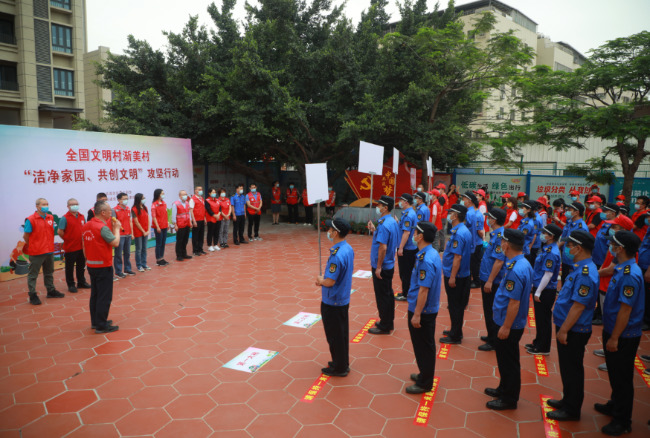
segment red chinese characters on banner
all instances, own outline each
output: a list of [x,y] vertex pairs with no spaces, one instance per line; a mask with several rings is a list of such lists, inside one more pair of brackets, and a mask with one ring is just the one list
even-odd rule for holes
[[104,150],[80,148],[76,149],[71,148],[65,153],[68,162],[123,162],[150,162],[150,155],[149,151],[113,150]]

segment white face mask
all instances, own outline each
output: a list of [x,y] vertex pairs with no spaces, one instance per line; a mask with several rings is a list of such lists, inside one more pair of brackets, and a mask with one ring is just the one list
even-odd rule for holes
[[203,191],[202,190],[198,192],[199,197],[200,196],[203,196]]
[[184,201],[186,201],[188,197],[187,195],[182,195],[181,199]]
[[241,194],[239,195],[243,194],[243,189],[239,189],[241,190],[238,190],[238,194]]
[[121,201],[121,204],[125,206],[129,205],[128,204],[128,199],[125,199]]
[[376,213],[381,216],[381,212],[380,207],[376,207]]
[[333,242],[334,238],[331,236],[331,232],[329,230],[327,233],[327,237],[329,241]]
[[164,193],[163,195],[162,193],[160,196],[160,199],[164,199],[165,197]]
[[220,195],[221,197],[225,197],[226,195],[226,193],[221,193]]
[[143,204],[141,205],[145,205],[146,201],[145,199],[142,199],[141,203]]

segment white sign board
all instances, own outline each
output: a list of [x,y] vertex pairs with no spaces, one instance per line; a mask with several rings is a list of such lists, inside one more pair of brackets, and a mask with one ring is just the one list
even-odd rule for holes
[[308,328],[312,326],[322,319],[321,315],[317,314],[303,312],[299,312],[298,314],[282,324],[284,325],[302,328]]
[[[0,202],[7,206],[0,218],[0,263],[4,270],[9,264],[11,254],[22,244],[24,219],[35,212],[35,199],[42,197],[48,200],[50,212],[55,216],[55,222],[67,212],[67,200],[74,197],[79,201],[80,211],[84,215],[95,204],[97,192],[107,193],[110,206],[115,207],[117,194],[123,192],[128,193],[131,207],[135,193],[143,193],[149,207],[153,199],[153,191],[159,187],[167,193],[166,201],[170,209],[181,188],[193,194],[192,152],[190,140],[184,139],[113,134],[56,129],[31,128],[18,126],[0,125],[0,188]],[[60,246],[60,239],[55,233],[55,252]]]
[[373,273],[370,271],[359,270],[353,274],[352,277],[357,278],[368,279],[372,278]]
[[326,163],[318,163],[314,164],[305,164],[307,191],[307,195],[310,205],[313,204],[322,202],[329,199],[328,185],[327,168]]
[[383,163],[384,147],[361,141],[360,143],[358,171],[364,173],[380,175],[383,170]]
[[427,173],[428,177],[432,177],[433,175],[432,163],[432,159],[430,156],[427,160]]
[[399,164],[399,151],[395,148],[393,148],[393,172],[396,176],[398,174]]
[[266,350],[250,347],[227,363],[223,365],[223,367],[246,372],[253,373],[258,370],[279,353],[275,351]]

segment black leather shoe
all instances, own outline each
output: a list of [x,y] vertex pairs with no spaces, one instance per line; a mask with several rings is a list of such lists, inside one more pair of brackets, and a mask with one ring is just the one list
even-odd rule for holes
[[480,337],[481,341],[482,341],[487,343],[489,340],[488,336],[482,336]]
[[83,283],[78,283],[77,286],[78,289],[90,289],[91,287],[91,285],[89,283],[85,282]]
[[561,400],[554,399],[550,399],[546,401],[546,404],[551,407],[559,410],[563,408],[563,401]]
[[448,344],[461,344],[461,340],[454,340],[447,336],[446,337],[440,338],[439,342],[441,343]]
[[406,393],[413,394],[420,394],[425,393],[430,391],[426,389],[418,386],[419,385],[414,384],[414,385],[409,386],[405,389]]
[[487,343],[484,344],[478,347],[478,350],[481,351],[486,351],[486,352],[490,351],[494,351],[495,349],[491,344]]
[[512,410],[517,408],[517,403],[515,402],[507,402],[503,400],[499,399],[495,399],[497,400],[493,400],[486,403],[486,407],[493,410]]
[[377,327],[373,327],[368,330],[368,333],[378,335],[390,334],[392,332],[389,330],[383,330]]
[[419,376],[419,374],[417,373],[413,373],[410,375],[410,379],[414,381],[418,381],[417,380]]
[[110,333],[119,330],[119,326],[112,325],[108,325],[104,328],[100,329],[99,328],[95,329],[95,333],[98,334]]
[[182,258],[186,259],[192,259],[192,256],[187,255]]
[[244,240],[239,243],[243,244],[247,244],[250,243]]
[[[111,324],[112,326],[113,320],[108,320],[107,322],[107,326],[108,325],[110,326]],[[91,325],[91,329],[96,329],[97,327],[95,325]]]
[[491,397],[497,398],[501,396],[501,391],[497,388],[485,388],[484,391],[485,394]]
[[47,293],[47,298],[63,298],[65,295],[59,291],[55,290],[53,290],[48,292]]
[[524,345],[525,349],[531,349],[535,347],[536,346],[532,343],[529,343]]
[[30,304],[35,305],[41,305],[42,303],[40,299],[37,294],[29,294],[29,300]]
[[613,408],[612,404],[609,402],[605,404],[597,403],[594,404],[594,409],[598,412],[604,415],[613,416]]
[[329,376],[339,377],[343,377],[347,376],[349,372],[349,367],[346,371],[342,372],[338,372],[333,369],[332,367],[321,368],[321,372],[326,375]]
[[557,410],[546,413],[546,417],[553,420],[560,421],[579,421],[580,419],[580,415],[576,416],[570,414],[565,411],[560,409],[561,410]]
[[626,426],[616,421],[613,421],[608,424],[602,427],[601,432],[606,435],[615,436],[619,436],[627,433],[631,433],[631,426]]
[[[444,330],[442,334],[447,337],[450,335],[451,331],[452,330]],[[460,339],[462,340],[463,336],[462,338],[462,335]]]
[[71,287],[68,287],[68,291],[72,293],[77,293],[78,291],[77,287],[73,286],[69,286]]
[[[333,369],[334,367],[334,363],[333,361],[329,361],[328,363],[328,367]],[[347,372],[350,372],[350,368],[348,365],[347,370]]]

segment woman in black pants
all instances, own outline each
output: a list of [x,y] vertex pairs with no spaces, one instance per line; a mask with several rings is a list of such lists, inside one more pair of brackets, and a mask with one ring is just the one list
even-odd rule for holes
[[219,243],[219,239],[221,220],[220,204],[217,197],[217,193],[215,188],[209,188],[208,195],[205,199],[206,216],[207,226],[207,240],[208,250],[212,252],[216,250],[220,250]]

